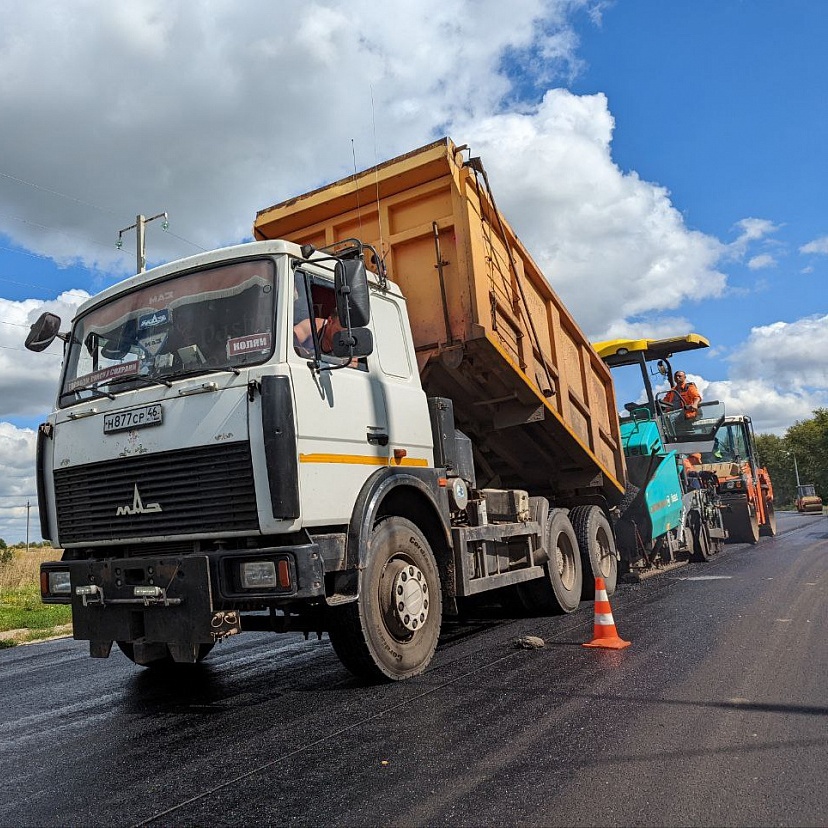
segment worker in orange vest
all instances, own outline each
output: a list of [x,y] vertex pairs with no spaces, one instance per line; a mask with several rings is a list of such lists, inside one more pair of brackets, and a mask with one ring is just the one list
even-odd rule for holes
[[676,409],[680,407],[684,407],[685,415],[688,419],[693,418],[697,415],[699,406],[702,401],[702,397],[695,384],[687,381],[686,375],[682,370],[675,373],[675,383],[673,387],[664,397],[664,403],[668,406]]

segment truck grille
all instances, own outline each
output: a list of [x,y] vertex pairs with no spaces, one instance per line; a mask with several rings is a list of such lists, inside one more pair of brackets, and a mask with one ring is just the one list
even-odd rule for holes
[[143,455],[56,470],[54,474],[59,538],[61,543],[186,534],[258,530],[257,508],[249,443],[237,442],[222,445]]

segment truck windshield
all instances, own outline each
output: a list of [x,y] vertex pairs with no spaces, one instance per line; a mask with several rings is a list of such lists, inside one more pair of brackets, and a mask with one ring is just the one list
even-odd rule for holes
[[166,383],[178,376],[241,368],[267,360],[272,353],[275,312],[274,263],[264,259],[222,265],[193,271],[139,288],[96,307],[76,321],[72,334],[60,399],[63,406],[98,396],[108,396],[153,382]]

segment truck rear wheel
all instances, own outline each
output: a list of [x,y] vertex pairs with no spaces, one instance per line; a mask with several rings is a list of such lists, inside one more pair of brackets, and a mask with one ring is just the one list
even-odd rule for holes
[[773,501],[764,500],[765,510],[767,519],[765,524],[760,527],[760,534],[764,536],[774,537],[777,532],[777,523]]
[[608,519],[600,507],[591,505],[576,507],[570,510],[569,516],[575,531],[583,563],[584,574],[583,583],[583,598],[594,599],[595,587],[595,576],[604,578],[607,595],[611,596],[615,592],[618,574],[618,563],[614,535]]
[[745,501],[730,505],[730,511],[724,513],[725,525],[728,531],[730,542],[756,544],[759,539],[759,527],[757,514],[752,504]]
[[582,590],[583,573],[577,538],[573,527],[565,511],[561,509],[552,509],[547,520],[544,544],[550,557],[543,565],[547,576],[517,585],[517,591],[526,609],[535,614],[547,614],[570,613],[578,609]]
[[334,650],[346,668],[356,676],[372,679],[401,680],[423,672],[433,657],[439,636],[442,613],[442,598],[438,569],[427,540],[415,524],[404,518],[393,516],[376,523],[370,539],[368,560],[360,575],[359,596],[356,601],[331,610],[329,636]]

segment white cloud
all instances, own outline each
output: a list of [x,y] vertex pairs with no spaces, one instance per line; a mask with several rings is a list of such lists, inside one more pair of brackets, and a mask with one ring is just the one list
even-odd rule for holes
[[631,321],[623,319],[612,322],[606,330],[605,339],[633,339],[638,338],[659,339],[685,335],[692,330],[692,322],[685,317],[677,316],[662,316],[643,321]]
[[811,418],[814,409],[826,405],[826,395],[822,394],[798,391],[783,391],[763,379],[746,382],[731,380],[707,382],[700,378],[697,383],[705,401],[719,400],[725,403],[726,414],[746,414],[751,415],[756,433],[773,433],[781,435],[796,421]]
[[760,254],[749,259],[747,263],[748,268],[752,270],[762,269],[772,267],[777,264],[776,260],[771,254]]
[[799,251],[804,254],[828,254],[828,236],[824,236],[813,240],[799,248]]
[[43,352],[33,353],[26,350],[23,345],[30,326],[45,309],[60,315],[65,331],[76,307],[88,296],[84,292],[74,291],[61,294],[57,299],[49,301],[30,299],[18,302],[0,298],[0,359],[0,417],[17,416],[43,416],[52,408],[57,389],[57,384],[62,358],[62,342],[58,338]]
[[[29,540],[40,540],[40,532],[36,498],[35,465],[36,432],[30,429],[20,429],[9,423],[0,421],[0,512],[0,535],[8,544],[26,539],[27,511],[29,522]],[[27,510],[27,502],[31,507]]]
[[711,381],[688,374],[696,382],[706,401],[718,399],[725,403],[728,414],[745,413],[752,417],[756,431],[781,434],[796,421],[810,418],[816,408],[828,406],[828,367],[822,357],[828,347],[828,315],[807,317],[791,322],[777,322],[770,325],[753,328],[747,340],[734,350],[730,357],[730,379]]
[[592,339],[605,339],[610,331],[635,324],[638,317],[647,316],[650,327],[661,326],[659,315],[689,302],[722,295],[727,279],[715,266],[725,249],[718,240],[688,228],[663,187],[643,181],[635,173],[623,174],[612,159],[610,149],[614,121],[604,95],[576,96],[563,89],[548,90],[541,104],[531,110],[494,115],[466,125],[465,131],[474,135],[474,153],[482,155],[499,205],[574,316]]
[[25,247],[65,263],[78,260],[93,267],[130,273],[134,260],[132,235],[120,253],[113,247],[119,230],[132,223],[136,214],[170,213],[170,233],[164,234],[158,223],[148,226],[148,258],[163,261],[249,237],[256,210],[352,172],[352,140],[360,168],[428,142],[463,117],[469,123],[499,107],[512,89],[502,65],[507,52],[530,84],[573,66],[577,41],[567,21],[574,8],[596,6],[595,0],[402,0],[391,11],[378,0],[284,2],[205,0],[197,4],[139,0],[124,4],[85,0],[68,5],[60,0],[33,0],[19,6],[0,5],[0,106],[3,112],[0,170],[13,173],[0,188],[0,230]]
[[780,321],[766,326],[752,328],[749,337],[743,345],[736,349],[730,358],[732,379],[737,383],[751,384],[758,378],[785,392],[818,392],[824,395],[828,390],[828,361],[824,358],[828,350],[828,315],[807,317],[791,322]]
[[736,226],[740,231],[738,238],[733,242],[731,246],[739,250],[744,250],[750,242],[758,241],[778,231],[779,225],[767,219],[751,218],[746,218],[737,222]]
[[6,178],[0,188],[0,230],[32,251],[124,274],[133,271],[135,235],[127,234],[122,252],[113,248],[118,231],[132,223],[137,213],[169,212],[170,232],[165,234],[157,221],[147,227],[149,261],[166,260],[248,237],[256,210],[348,174],[353,171],[352,141],[360,168],[448,133],[483,157],[502,208],[589,335],[600,336],[620,320],[660,322],[659,315],[687,302],[722,295],[726,277],[715,266],[725,248],[714,238],[688,229],[665,188],[621,172],[611,159],[613,120],[604,95],[576,96],[558,88],[548,92],[540,105],[514,113],[505,109],[517,94],[503,66],[519,66],[522,83],[539,88],[577,69],[577,38],[568,21],[578,8],[600,21],[601,0],[422,0],[397,3],[392,15],[376,0],[297,2],[235,4],[229,0],[204,0],[196,15],[187,4],[137,0],[127,5],[90,0],[69,6],[56,0],[37,0],[11,10],[0,6],[0,104],[5,117],[0,166],[38,189]]

